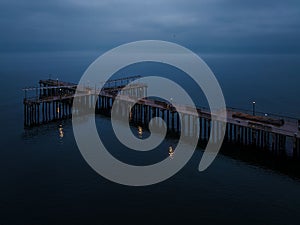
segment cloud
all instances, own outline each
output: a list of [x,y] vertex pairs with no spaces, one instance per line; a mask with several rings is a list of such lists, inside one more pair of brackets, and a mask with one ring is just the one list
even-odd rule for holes
[[278,0],[271,1],[209,0],[193,0],[189,1],[169,0],[164,1],[154,0],[150,1],[130,0],[125,1],[105,0],[54,0],[50,1],[30,0],[1,0],[0,21],[1,34],[0,51],[28,51],[69,50],[108,49],[122,43],[144,39],[160,39],[177,42],[191,48],[196,51],[257,52],[300,52],[298,41],[300,37],[300,5],[297,0],[282,1]]

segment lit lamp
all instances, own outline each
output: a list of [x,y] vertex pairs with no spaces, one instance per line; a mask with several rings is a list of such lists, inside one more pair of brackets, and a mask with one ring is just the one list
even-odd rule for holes
[[255,106],[256,102],[254,101],[252,102],[253,108],[253,116],[255,116]]

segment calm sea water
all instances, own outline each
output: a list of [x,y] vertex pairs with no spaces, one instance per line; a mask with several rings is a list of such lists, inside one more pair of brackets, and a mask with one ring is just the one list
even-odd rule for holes
[[[300,181],[279,173],[221,155],[220,154],[206,172],[199,173],[197,169],[202,153],[200,150],[195,152],[194,156],[180,172],[168,180],[158,184],[146,187],[128,187],[113,183],[101,177],[90,168],[81,156],[74,139],[70,121],[63,121],[63,138],[58,130],[60,123],[56,123],[29,130],[23,130],[22,87],[35,85],[40,78],[52,78],[77,82],[86,68],[99,54],[93,52],[70,52],[66,53],[36,53],[4,54],[0,55],[0,82],[1,88],[0,105],[1,113],[0,122],[1,126],[0,175],[0,224],[148,224],[167,223],[228,224],[300,224]],[[215,73],[223,90],[226,101],[229,106],[251,109],[253,100],[257,101],[257,110],[296,117],[300,117],[300,75],[300,55],[203,55],[204,59]],[[110,134],[103,132],[102,137],[111,148],[125,160],[134,161],[151,162],[155,156],[149,155],[143,157],[124,154],[124,150],[117,145]],[[103,131],[110,126],[110,119],[99,116],[96,121]],[[175,143],[173,139],[167,139],[160,148],[161,154],[167,155],[168,146]],[[150,64],[143,67],[135,68],[137,72],[145,68],[153,73],[157,72]]]

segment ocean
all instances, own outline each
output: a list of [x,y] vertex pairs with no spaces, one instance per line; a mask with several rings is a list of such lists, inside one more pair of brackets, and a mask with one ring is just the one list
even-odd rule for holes
[[[202,155],[201,149],[196,150],[193,156],[183,169],[168,180],[154,185],[142,187],[134,187],[117,184],[103,178],[90,168],[81,155],[74,139],[71,121],[56,122],[28,130],[23,127],[23,93],[21,88],[37,85],[39,79],[46,79],[50,78],[74,82],[78,81],[88,66],[99,56],[102,52],[37,52],[33,53],[0,53],[0,79],[1,88],[0,105],[1,113],[0,122],[1,126],[0,175],[0,224],[164,224],[168,223],[227,224],[298,224],[300,220],[300,179],[256,164],[221,154],[205,172],[198,172],[198,165]],[[215,74],[223,91],[227,106],[248,110],[252,110],[252,101],[256,101],[257,111],[270,114],[276,114],[300,118],[300,55],[213,54],[199,54]],[[110,133],[103,132],[102,137],[114,152],[126,161],[147,163],[153,161],[156,155],[147,154],[147,156],[128,154],[115,142]],[[177,76],[175,71],[149,63],[131,67],[121,73],[128,75],[139,75],[143,70],[146,75],[164,73],[168,77]],[[103,130],[109,130],[110,119],[106,117],[96,116],[96,123]],[[176,141],[168,137],[159,148],[160,154],[167,157],[168,147]],[[199,94],[191,83],[190,93],[197,99]],[[63,134],[58,128],[63,127]],[[189,88],[189,83],[184,84]]]

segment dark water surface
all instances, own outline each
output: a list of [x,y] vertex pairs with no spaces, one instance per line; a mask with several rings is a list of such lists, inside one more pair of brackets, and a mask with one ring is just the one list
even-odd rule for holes
[[[22,87],[35,85],[39,79],[51,77],[76,82],[90,63],[97,57],[98,53],[85,53],[71,52],[67,53],[0,54],[0,74],[1,92],[0,103],[1,115],[0,119],[1,129],[0,172],[0,224],[149,224],[189,223],[208,224],[300,224],[300,181],[288,176],[225,156],[219,155],[209,169],[201,173],[197,169],[202,154],[202,150],[197,150],[186,166],[177,174],[168,180],[158,184],[146,187],[128,187],[113,183],[101,177],[90,168],[81,156],[75,142],[70,121],[52,124],[29,130],[23,130]],[[255,99],[259,111],[283,114],[300,118],[300,59],[298,55],[204,55],[203,57],[215,73],[223,90],[227,104],[231,106],[251,109],[251,101]],[[110,134],[104,132],[102,137],[116,154],[120,153],[125,161],[128,156],[114,142]],[[95,119],[99,127],[104,130],[109,126],[109,119],[99,116]],[[167,156],[168,146],[174,144],[174,140],[167,138],[159,150]],[[59,125],[63,126],[63,135],[59,131]],[[153,160],[149,157],[144,159],[145,162]]]

